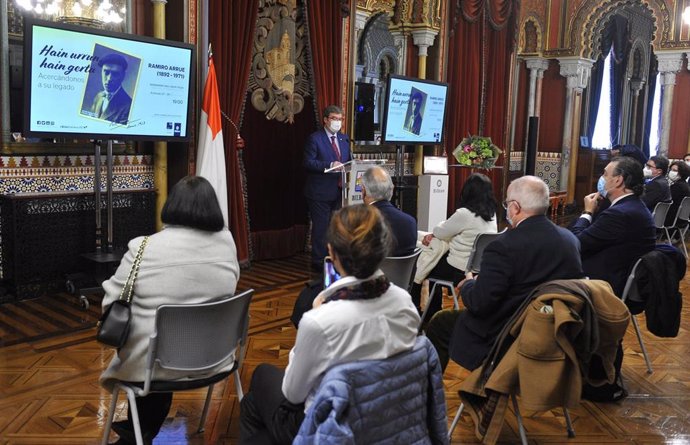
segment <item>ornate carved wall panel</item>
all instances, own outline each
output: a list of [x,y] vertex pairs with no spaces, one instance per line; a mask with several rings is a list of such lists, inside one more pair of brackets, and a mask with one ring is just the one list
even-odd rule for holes
[[297,6],[296,0],[262,0],[260,3],[256,34],[254,38],[254,52],[249,81],[249,89],[252,105],[255,109],[264,113],[267,119],[274,119],[281,122],[294,123],[294,115],[302,111],[305,97],[309,96],[309,84],[307,78],[306,42],[305,38],[306,26],[302,8]]

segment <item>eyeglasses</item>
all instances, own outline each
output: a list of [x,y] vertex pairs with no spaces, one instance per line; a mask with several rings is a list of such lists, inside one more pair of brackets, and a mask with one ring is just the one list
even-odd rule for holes
[[345,119],[341,117],[328,117],[328,120],[333,121],[342,121]]
[[507,200],[502,202],[502,205],[505,211],[508,207],[511,202],[516,202],[520,207],[520,203],[516,200]]

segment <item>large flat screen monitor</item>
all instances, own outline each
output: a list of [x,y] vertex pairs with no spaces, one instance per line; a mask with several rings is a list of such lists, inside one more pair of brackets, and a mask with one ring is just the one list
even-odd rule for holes
[[393,75],[389,79],[387,86],[382,136],[384,142],[394,144],[414,144],[435,145],[443,143],[443,134],[448,84]]
[[24,33],[24,64],[25,134],[31,137],[78,137],[92,139],[143,140],[190,140],[192,92],[194,82],[195,51],[193,45],[32,19],[26,19]]

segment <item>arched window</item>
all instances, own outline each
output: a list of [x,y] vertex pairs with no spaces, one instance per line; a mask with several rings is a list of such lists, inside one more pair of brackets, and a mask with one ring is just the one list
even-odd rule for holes
[[609,52],[604,63],[603,75],[601,87],[601,92],[598,109],[597,118],[591,144],[592,148],[611,148],[611,142],[612,138],[610,132],[611,83],[611,52]]

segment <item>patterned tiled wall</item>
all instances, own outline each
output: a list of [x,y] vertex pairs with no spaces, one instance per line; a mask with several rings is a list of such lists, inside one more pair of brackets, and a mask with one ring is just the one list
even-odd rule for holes
[[[561,153],[545,152],[538,152],[535,167],[535,175],[543,179],[548,186],[551,192],[560,191]],[[524,156],[524,152],[511,152],[509,166],[510,171],[521,171],[523,168]]]
[[[55,192],[93,190],[94,182],[94,176],[93,155],[44,156],[0,156],[0,194]],[[152,155],[114,155],[113,160],[113,189],[148,188],[153,188],[153,168]],[[106,179],[106,169],[103,163],[102,168],[101,188],[105,191]],[[101,159],[105,164],[105,155]]]

